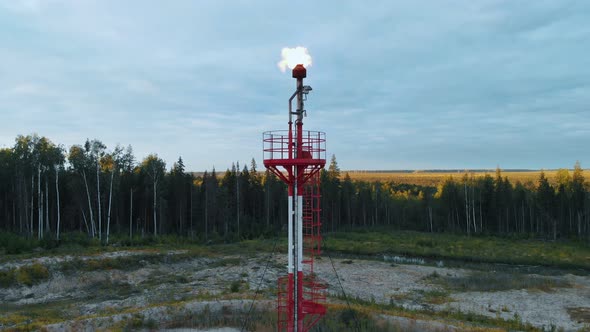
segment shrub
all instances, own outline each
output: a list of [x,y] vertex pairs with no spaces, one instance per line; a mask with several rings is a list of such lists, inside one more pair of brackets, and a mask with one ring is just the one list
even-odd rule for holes
[[2,288],[6,288],[12,286],[16,281],[15,273],[15,269],[12,269],[8,270],[0,271],[0,287]]
[[49,276],[49,272],[47,268],[41,264],[35,263],[29,266],[23,266],[19,268],[16,272],[16,280],[20,283],[29,286],[36,284],[48,278]]
[[230,286],[230,291],[233,293],[239,292],[241,284],[240,281],[233,281]]
[[359,312],[353,309],[345,309],[340,312],[339,319],[343,324],[346,327],[353,327],[353,324],[358,320],[359,316]]
[[35,248],[37,244],[35,240],[25,238],[15,234],[9,233],[0,233],[0,247],[4,247],[6,254],[18,254],[26,252],[30,252],[34,248]]
[[436,246],[436,242],[432,239],[421,238],[416,241],[416,245],[420,247],[434,248]]
[[59,245],[59,241],[51,237],[44,237],[39,243],[39,244],[42,248],[47,250],[57,248]]

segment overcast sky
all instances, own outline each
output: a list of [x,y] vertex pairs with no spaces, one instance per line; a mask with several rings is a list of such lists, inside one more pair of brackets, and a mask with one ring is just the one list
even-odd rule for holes
[[277,67],[282,47],[307,46],[313,58],[306,83],[314,87],[306,106],[305,129],[326,131],[328,140],[328,155],[335,154],[342,169],[413,169],[550,168],[571,167],[578,159],[584,168],[590,167],[590,1],[353,1],[168,1],[0,0],[0,147],[11,147],[17,134],[37,133],[68,147],[96,137],[109,147],[131,144],[138,159],[155,152],[170,165],[181,155],[189,171],[224,170],[234,161],[247,164],[253,156],[262,168],[261,135],[265,130],[286,129],[287,100],[296,87],[290,73],[282,73]]

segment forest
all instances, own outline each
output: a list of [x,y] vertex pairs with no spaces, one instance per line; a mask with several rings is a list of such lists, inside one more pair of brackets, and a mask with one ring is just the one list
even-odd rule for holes
[[[260,170],[253,158],[248,166],[235,162],[222,173],[213,169],[198,174],[187,171],[181,157],[170,167],[156,154],[151,154],[140,160],[136,159],[131,146],[107,148],[99,139],[87,140],[82,144],[66,148],[44,137],[34,134],[17,136],[12,147],[0,149],[0,231],[37,239],[60,239],[60,234],[77,232],[108,245],[115,233],[119,238],[154,237],[171,234],[206,242],[231,242],[243,239],[274,236],[286,226],[287,196],[285,185],[272,174]],[[399,183],[392,181],[353,181],[348,174],[341,171],[333,155],[331,160],[321,174],[323,226],[325,232],[366,229],[384,229],[455,233],[469,235],[521,236],[548,239],[590,239],[590,187],[578,162],[572,170],[559,169],[551,181],[542,171],[536,181],[511,183],[498,167],[495,175],[477,175],[467,172],[449,177],[436,186]]]

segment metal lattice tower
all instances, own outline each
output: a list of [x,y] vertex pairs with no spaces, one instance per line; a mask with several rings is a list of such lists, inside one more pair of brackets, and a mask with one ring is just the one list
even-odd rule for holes
[[[303,85],[303,80],[306,76],[306,68],[302,65],[297,65],[293,70],[293,76],[297,81],[297,89],[289,100],[289,119],[287,131],[272,131],[263,133],[264,166],[288,185],[288,275],[279,278],[277,299],[278,331],[307,331],[325,314],[326,286],[316,278],[314,271],[314,261],[321,251],[321,198],[319,172],[326,164],[325,132],[303,131],[304,102],[305,96],[311,91],[311,87]],[[291,110],[293,98],[297,98],[297,107],[295,111]]]

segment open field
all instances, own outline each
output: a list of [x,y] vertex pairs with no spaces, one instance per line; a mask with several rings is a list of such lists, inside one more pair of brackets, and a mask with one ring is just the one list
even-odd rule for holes
[[[408,232],[381,232],[377,233],[341,233],[329,235],[326,244],[329,250],[317,262],[315,272],[328,286],[329,315],[321,321],[321,331],[500,331],[509,330],[532,331],[586,331],[590,323],[590,249],[583,244],[551,243],[534,240],[476,238]],[[285,239],[248,241],[228,245],[164,244],[130,248],[105,247],[73,248],[3,256],[0,269],[5,277],[0,289],[0,329],[19,331],[44,328],[49,331],[104,330],[123,331],[190,328],[194,331],[222,327],[252,331],[273,331],[275,324],[276,278],[285,272]],[[516,260],[510,258],[510,250],[517,254]]]
[[[348,173],[352,180],[365,181],[371,182],[376,181],[387,182],[392,181],[398,183],[414,184],[424,186],[436,186],[450,176],[452,176],[456,179],[460,178],[467,172],[478,177],[482,177],[488,175],[495,177],[495,170],[490,170],[484,171],[480,170],[474,171],[465,170],[461,171],[394,171],[390,172],[386,171],[341,171],[342,178]],[[523,183],[531,182],[536,183],[542,170],[513,171],[502,171],[502,176],[507,177],[513,184],[519,181]],[[549,181],[553,186],[556,182],[556,178],[557,170],[544,170],[545,174]],[[584,175],[590,174],[590,171],[586,169]]]

